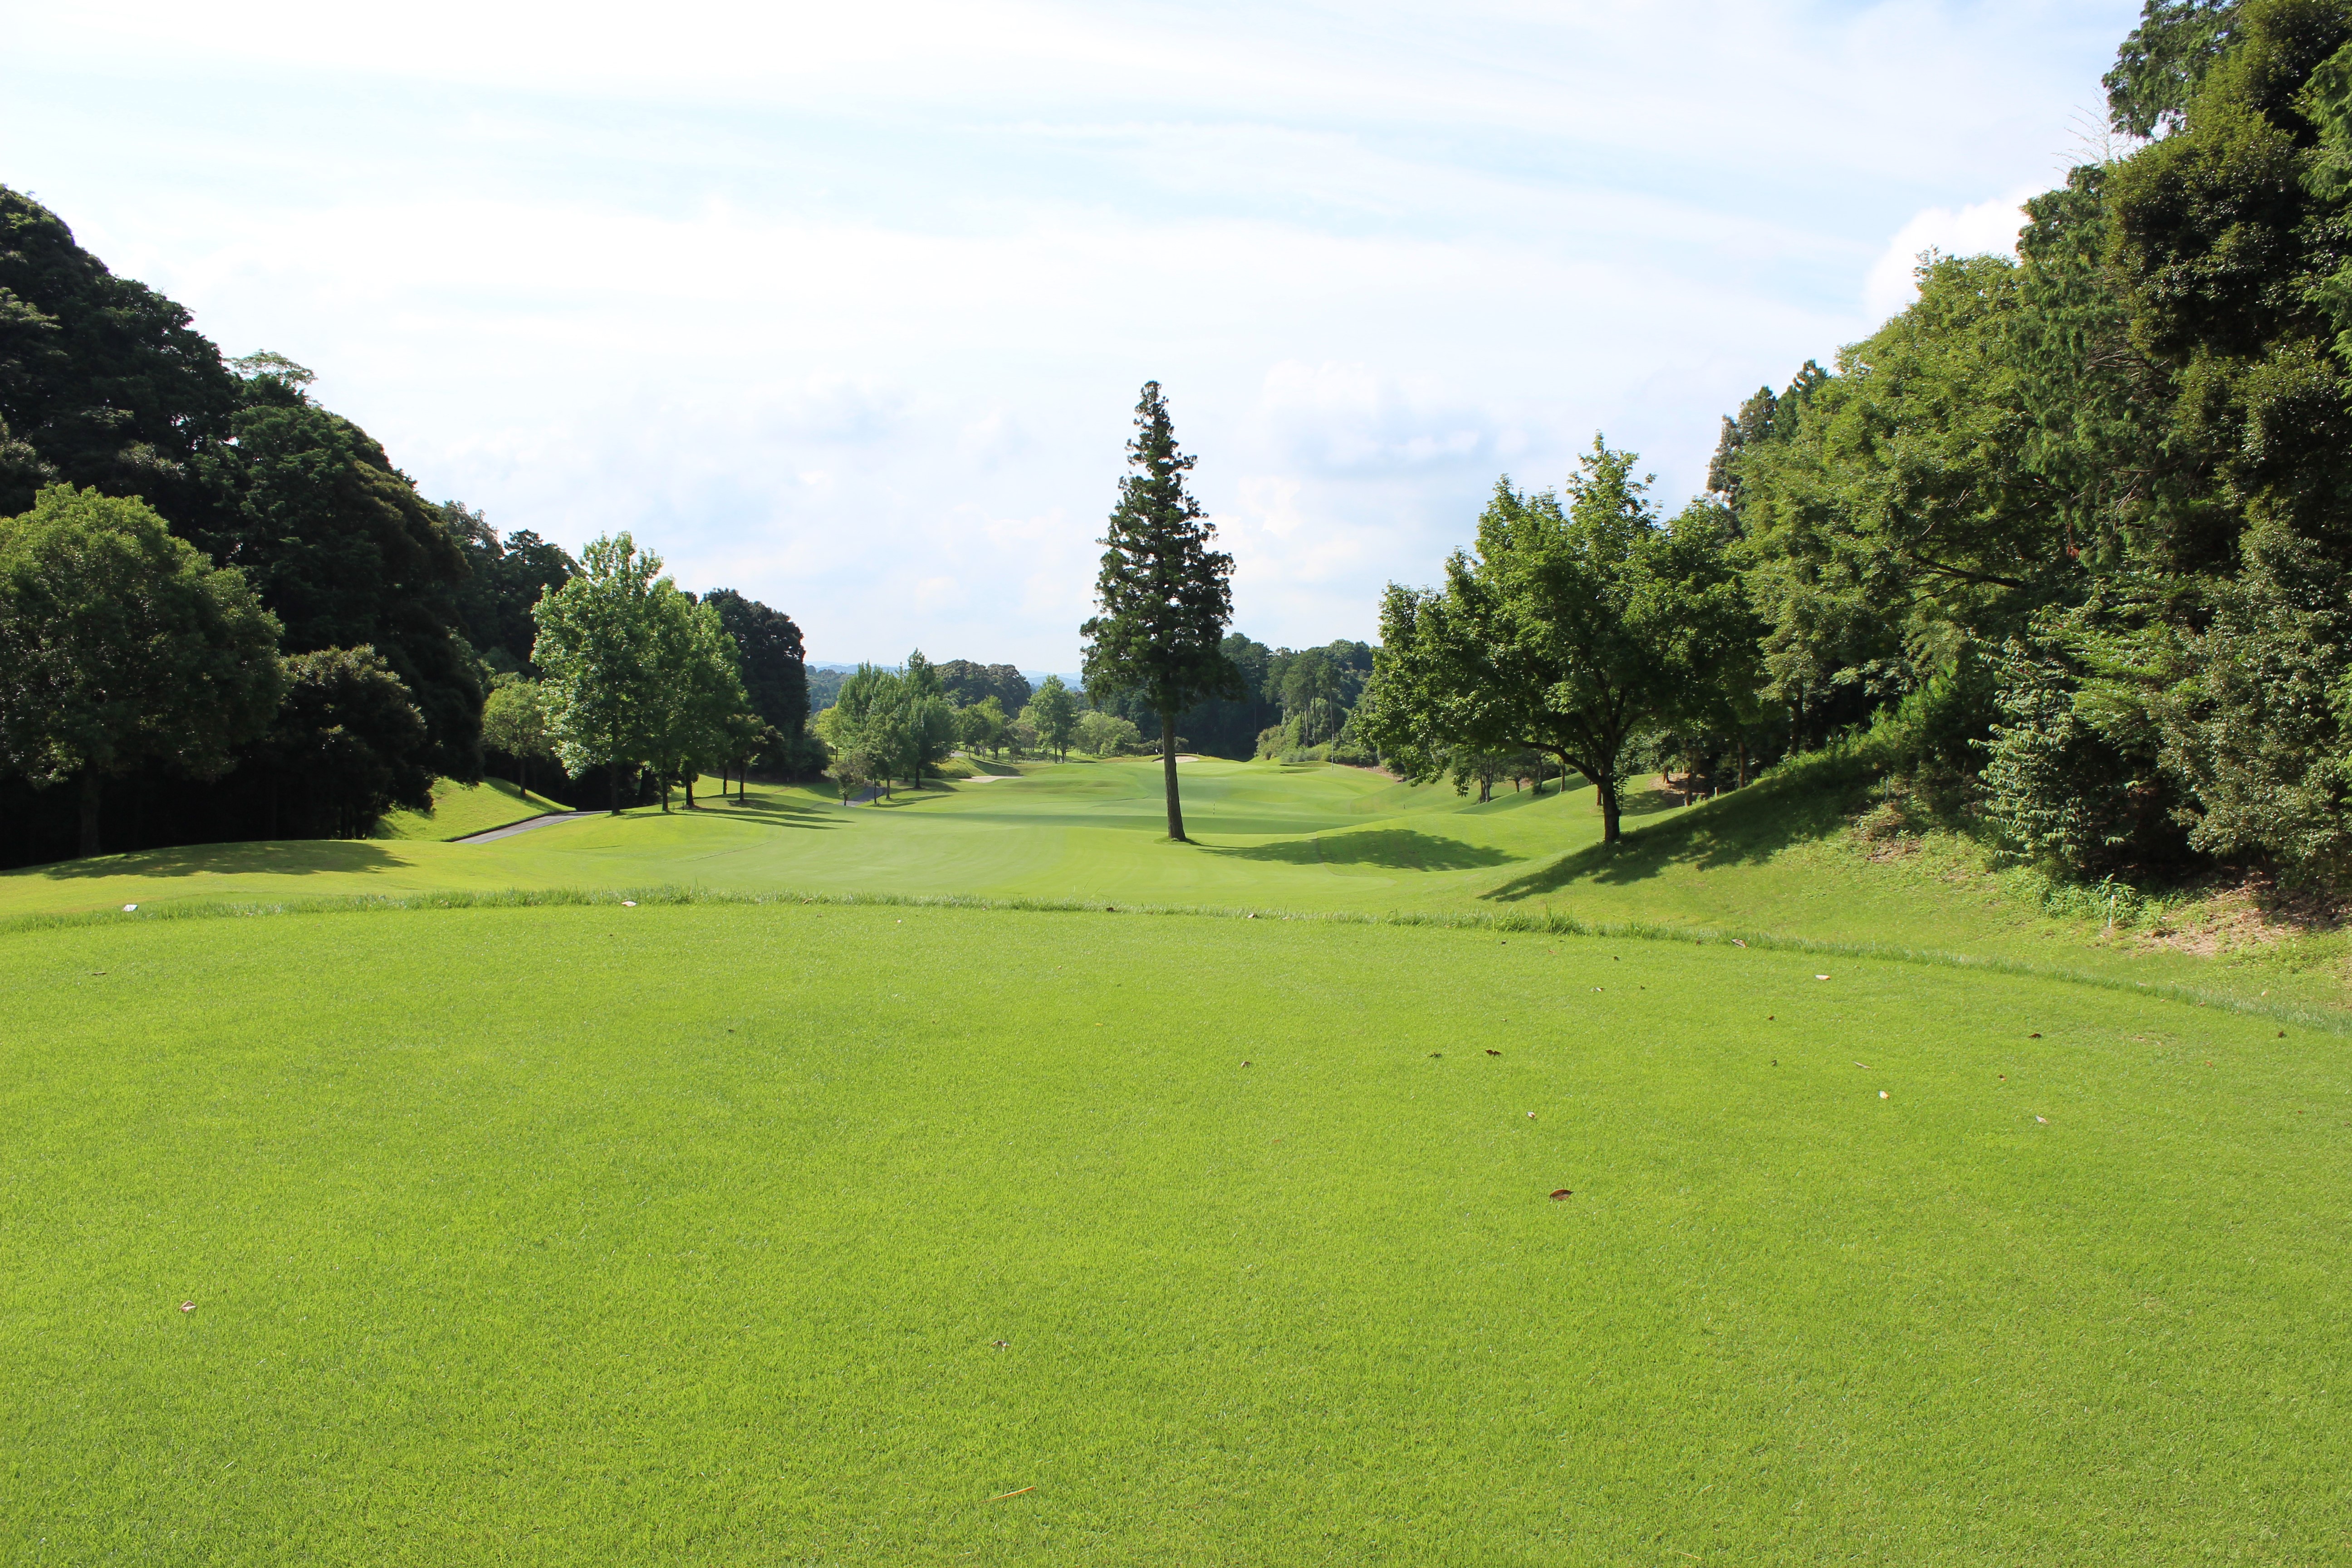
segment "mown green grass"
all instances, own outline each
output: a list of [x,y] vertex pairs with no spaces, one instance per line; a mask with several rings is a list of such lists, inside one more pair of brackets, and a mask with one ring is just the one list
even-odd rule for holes
[[5,1555],[35,1562],[1332,1563],[2326,1562],[2346,1550],[2348,1093],[2342,1042],[2222,1012],[2027,977],[1725,948],[1332,923],[877,907],[610,905],[87,923],[0,936],[0,1419]]
[[561,803],[525,791],[508,780],[489,778],[471,786],[439,778],[433,786],[433,809],[429,814],[401,810],[387,814],[376,835],[376,838],[448,841],[566,809]]
[[733,891],[792,889],[1071,900],[1302,911],[1563,912],[1589,922],[1678,924],[1733,933],[1951,951],[2314,1006],[2344,1007],[2348,945],[2342,937],[2256,947],[2210,957],[2156,949],[2093,918],[2054,916],[2001,882],[1926,858],[1879,865],[1854,852],[1843,817],[1852,792],[1815,769],[1685,811],[1654,793],[1633,797],[1626,845],[1604,851],[1589,791],[1501,795],[1485,805],[1442,786],[1413,789],[1358,769],[1208,762],[1183,764],[1189,847],[1166,844],[1157,763],[1129,760],[1026,767],[1019,779],[950,784],[851,809],[826,788],[753,788],[747,802],[720,801],[708,780],[697,812],[596,814],[483,847],[400,841],[209,846],[65,864],[0,876],[0,918],[176,900],[681,885]]

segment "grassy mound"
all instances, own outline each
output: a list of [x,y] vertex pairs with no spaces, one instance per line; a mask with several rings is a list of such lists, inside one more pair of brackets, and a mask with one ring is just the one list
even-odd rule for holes
[[2311,1203],[2352,1178],[2340,1044],[2223,1012],[2028,978],[1738,949],[1333,923],[860,907],[604,905],[88,924],[0,936],[13,984],[0,993],[0,1405],[12,1461],[0,1523],[16,1555],[52,1560],[1545,1563],[1637,1561],[2320,1561],[2339,1547],[2351,1438],[2335,1408],[2352,1269]]
[[386,815],[375,837],[380,839],[449,841],[566,809],[561,803],[522,790],[509,781],[491,778],[469,786],[443,779],[434,782],[432,811],[428,814],[397,810]]

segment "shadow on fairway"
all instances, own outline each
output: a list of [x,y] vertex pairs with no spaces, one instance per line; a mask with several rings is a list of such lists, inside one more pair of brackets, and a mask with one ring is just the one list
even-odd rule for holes
[[[1840,757],[1830,757],[1772,777],[1628,835],[1612,850],[1595,844],[1511,879],[1480,897],[1505,902],[1549,894],[1580,881],[1620,886],[1649,879],[1677,865],[1706,870],[1763,862],[1791,844],[1822,838],[1842,828],[1869,773],[1866,767]],[[1672,809],[1673,799],[1663,791],[1649,791],[1648,816]],[[1635,800],[1627,801],[1625,816],[1637,816]]]
[[26,868],[30,872],[53,879],[114,877],[128,875],[167,877],[202,873],[298,875],[382,871],[405,864],[373,842],[354,840],[297,840],[183,846],[166,849],[102,857]]
[[730,796],[718,799],[698,799],[693,809],[696,817],[717,816],[761,823],[768,826],[814,829],[834,829],[843,824],[825,810],[784,801],[755,797],[746,802]]
[[1402,828],[1343,833],[1242,847],[1204,847],[1210,853],[1240,859],[1305,866],[1369,866],[1387,868],[1433,871],[1477,868],[1509,864],[1517,858],[1503,851]]

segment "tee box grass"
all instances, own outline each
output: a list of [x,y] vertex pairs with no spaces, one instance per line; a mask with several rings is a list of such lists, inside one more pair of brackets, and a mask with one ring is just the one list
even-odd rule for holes
[[2347,1086],[2342,1039],[2224,1011],[2029,976],[1757,950],[1298,921],[835,905],[608,904],[89,922],[0,935],[0,1404],[4,1555],[22,1562],[1324,1563],[2326,1562],[2346,1542]]

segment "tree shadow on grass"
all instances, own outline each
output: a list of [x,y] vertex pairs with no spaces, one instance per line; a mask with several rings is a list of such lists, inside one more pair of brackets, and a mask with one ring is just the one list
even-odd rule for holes
[[[1677,865],[1706,870],[1759,863],[1792,844],[1822,838],[1842,829],[1872,771],[1867,761],[1846,754],[1827,754],[1804,760],[1748,787],[1627,835],[1614,849],[1592,845],[1505,881],[1481,897],[1504,903],[1550,894],[1579,881],[1622,887],[1649,879]],[[1664,792],[1653,792],[1663,803],[1653,813],[1673,804]]]
[[1391,828],[1286,840],[1262,845],[1238,847],[1203,847],[1209,853],[1239,859],[1305,866],[1368,866],[1386,868],[1433,871],[1476,868],[1511,863],[1517,858],[1505,852],[1408,828]]
[[768,826],[812,829],[835,829],[843,824],[825,808],[778,799],[754,797],[746,801],[729,796],[698,798],[693,811],[696,816],[714,816],[761,823]]
[[132,876],[173,877],[204,873],[293,875],[381,871],[405,864],[375,842],[360,840],[280,840],[273,841],[186,846],[29,868],[28,871],[54,879]]

